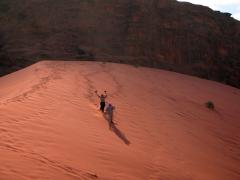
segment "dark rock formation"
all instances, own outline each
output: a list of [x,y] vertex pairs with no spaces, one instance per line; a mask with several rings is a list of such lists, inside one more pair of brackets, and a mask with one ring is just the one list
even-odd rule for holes
[[42,59],[73,59],[96,60],[127,63],[135,65],[141,65],[166,69],[210,79],[226,83],[236,87],[240,87],[240,22],[230,17],[230,13],[221,13],[202,6],[193,5],[189,3],[181,3],[174,0],[10,0],[0,0],[0,73],[5,74],[23,67]]

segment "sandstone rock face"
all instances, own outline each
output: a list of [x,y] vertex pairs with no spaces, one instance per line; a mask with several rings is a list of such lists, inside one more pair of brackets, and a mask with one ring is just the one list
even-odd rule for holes
[[20,68],[42,59],[73,59],[96,60],[127,63],[167,69],[223,82],[236,87],[240,87],[240,22],[230,17],[230,14],[213,11],[207,7],[194,5],[187,3],[178,2],[174,0],[56,0],[1,0],[0,5],[0,73],[4,74]]

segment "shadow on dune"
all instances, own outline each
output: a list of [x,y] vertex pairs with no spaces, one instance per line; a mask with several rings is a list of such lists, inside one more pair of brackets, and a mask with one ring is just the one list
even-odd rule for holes
[[112,121],[113,117],[113,114],[111,114],[111,115],[105,112],[103,115],[103,116],[107,121],[109,125],[109,129],[115,133],[126,145],[130,145],[130,142],[126,137],[122,131],[121,133],[121,130],[117,128],[116,124]]

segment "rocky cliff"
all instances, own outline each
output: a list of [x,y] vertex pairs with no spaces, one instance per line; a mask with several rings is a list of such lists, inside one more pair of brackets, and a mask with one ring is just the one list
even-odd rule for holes
[[0,0],[0,73],[4,74],[23,67],[42,59],[76,59],[109,61],[114,62],[127,63],[167,69],[179,72],[198,76],[226,83],[236,87],[240,87],[240,22],[230,17],[231,15],[227,13],[221,13],[202,6],[193,5],[189,3],[181,3],[174,0],[56,0]]

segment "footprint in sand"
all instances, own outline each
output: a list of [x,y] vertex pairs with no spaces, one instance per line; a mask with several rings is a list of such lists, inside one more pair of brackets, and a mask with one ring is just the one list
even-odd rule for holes
[[93,110],[99,109],[98,104],[95,104],[89,103],[88,106],[93,109],[95,109]]
[[99,113],[95,113],[94,116],[96,117],[100,117],[103,116]]

